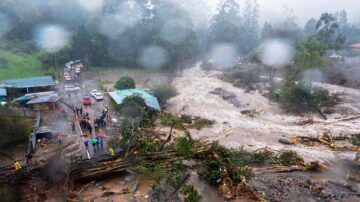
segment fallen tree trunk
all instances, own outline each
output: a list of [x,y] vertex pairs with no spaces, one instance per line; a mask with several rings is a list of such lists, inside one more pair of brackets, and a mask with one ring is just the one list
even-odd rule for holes
[[253,168],[252,171],[255,174],[261,174],[272,173],[291,172],[300,171],[313,170],[317,170],[322,166],[318,163],[320,162],[315,161],[308,164],[299,165],[285,166],[266,167],[264,168]]

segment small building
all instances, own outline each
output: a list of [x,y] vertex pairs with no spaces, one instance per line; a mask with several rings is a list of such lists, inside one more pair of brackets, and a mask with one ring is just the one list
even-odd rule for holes
[[5,101],[5,99],[7,96],[7,92],[5,88],[0,88],[0,103]]
[[7,92],[8,95],[14,97],[22,95],[29,93],[42,92],[51,90],[54,85],[55,87],[55,82],[52,76],[42,76],[38,77],[34,77],[15,79],[5,80],[1,81],[0,86],[0,87],[5,88],[6,88]]
[[16,99],[14,100],[19,102],[32,109],[37,110],[52,110],[56,109],[58,100],[59,100],[59,94],[53,91],[48,91],[50,92],[44,92],[27,94],[23,96]]
[[141,89],[127,89],[125,90],[119,90],[111,92],[109,92],[110,97],[118,104],[120,105],[126,97],[133,96],[139,96],[143,98],[145,102],[146,105],[150,108],[155,110],[160,111],[160,106],[156,97],[146,92],[145,90]]

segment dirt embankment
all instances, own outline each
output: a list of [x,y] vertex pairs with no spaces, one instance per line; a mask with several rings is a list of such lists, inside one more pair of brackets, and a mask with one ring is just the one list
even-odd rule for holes
[[[223,146],[234,148],[244,147],[250,150],[267,147],[276,150],[285,150],[290,149],[295,151],[307,160],[314,160],[327,161],[335,159],[339,157],[354,158],[356,153],[352,152],[340,154],[324,147],[308,147],[301,145],[283,145],[277,141],[281,138],[299,135],[313,137],[319,136],[328,130],[335,134],[352,134],[360,132],[360,119],[342,122],[341,124],[319,124],[302,125],[296,124],[302,121],[311,118],[318,119],[315,114],[308,114],[304,116],[298,116],[285,113],[276,103],[270,101],[258,92],[247,93],[245,89],[236,87],[218,78],[223,72],[215,70],[205,71],[200,68],[200,64],[197,64],[193,67],[185,70],[182,76],[174,78],[173,84],[177,89],[179,94],[169,102],[169,107],[170,111],[177,112],[185,105],[189,105],[185,113],[192,115],[214,120],[217,122],[213,127],[197,131],[195,130],[191,131],[194,138],[199,138],[214,141],[219,141]],[[323,86],[327,88],[332,92],[341,92],[343,102],[335,107],[333,113],[328,115],[328,121],[335,121],[346,116],[360,113],[360,106],[357,102],[360,97],[360,90],[348,88],[328,84]],[[244,110],[256,110],[261,113],[257,113],[254,117],[239,112]],[[228,100],[226,95],[231,95],[231,101]],[[233,104],[235,99],[236,105]]]

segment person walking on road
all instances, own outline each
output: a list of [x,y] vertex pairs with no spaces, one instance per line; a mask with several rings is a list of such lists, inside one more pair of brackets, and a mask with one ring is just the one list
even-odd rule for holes
[[76,134],[75,123],[75,122],[74,120],[71,124],[73,134]]
[[81,106],[79,110],[80,114],[81,116],[83,114],[83,110]]
[[22,168],[19,162],[15,160],[14,162],[15,176],[19,176]]
[[87,152],[89,152],[89,140],[87,137],[84,141],[85,149],[86,147]]
[[30,153],[27,152],[25,155],[26,160],[27,174],[29,174],[30,164],[30,157],[31,157]]
[[96,152],[96,145],[98,141],[97,142],[97,138],[92,138],[91,141],[93,148],[95,154]]
[[63,107],[61,110],[62,115],[64,119],[66,118],[65,115],[66,117],[65,113],[65,109]]
[[96,141],[97,139],[96,146],[99,151],[99,149],[100,139],[98,135],[96,135]]
[[90,123],[88,121],[88,129],[91,136],[92,133],[92,127]]
[[57,135],[58,143],[61,147],[62,144],[62,134],[59,132]]
[[93,120],[94,128],[96,132],[98,129],[98,119],[97,118]]
[[101,132],[104,132],[100,129],[98,134],[97,135],[100,145],[101,149],[105,148],[104,147],[104,134]]

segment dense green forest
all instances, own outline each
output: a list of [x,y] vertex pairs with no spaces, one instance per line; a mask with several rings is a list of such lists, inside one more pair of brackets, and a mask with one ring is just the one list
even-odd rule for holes
[[332,14],[326,12],[317,19],[310,19],[303,28],[296,23],[296,17],[290,13],[282,22],[274,23],[267,22],[262,26],[259,22],[259,6],[256,0],[246,0],[241,4],[234,0],[221,1],[216,12],[208,19],[208,23],[198,24],[182,4],[165,0],[140,0],[136,1],[104,0],[100,7],[77,3],[83,1],[57,0],[52,1],[36,0],[29,1],[23,0],[2,0],[0,4],[0,39],[0,79],[33,75],[48,74],[52,71],[58,69],[68,60],[81,59],[93,66],[160,69],[174,69],[192,62],[201,57],[212,59],[211,52],[215,50],[215,54],[226,51],[230,47],[233,60],[241,59],[256,51],[260,44],[268,39],[277,38],[286,39],[294,43],[300,43],[308,37],[315,35],[322,41],[328,44],[328,48],[339,49],[348,44],[359,41],[360,30],[347,22],[347,15],[345,11]]

